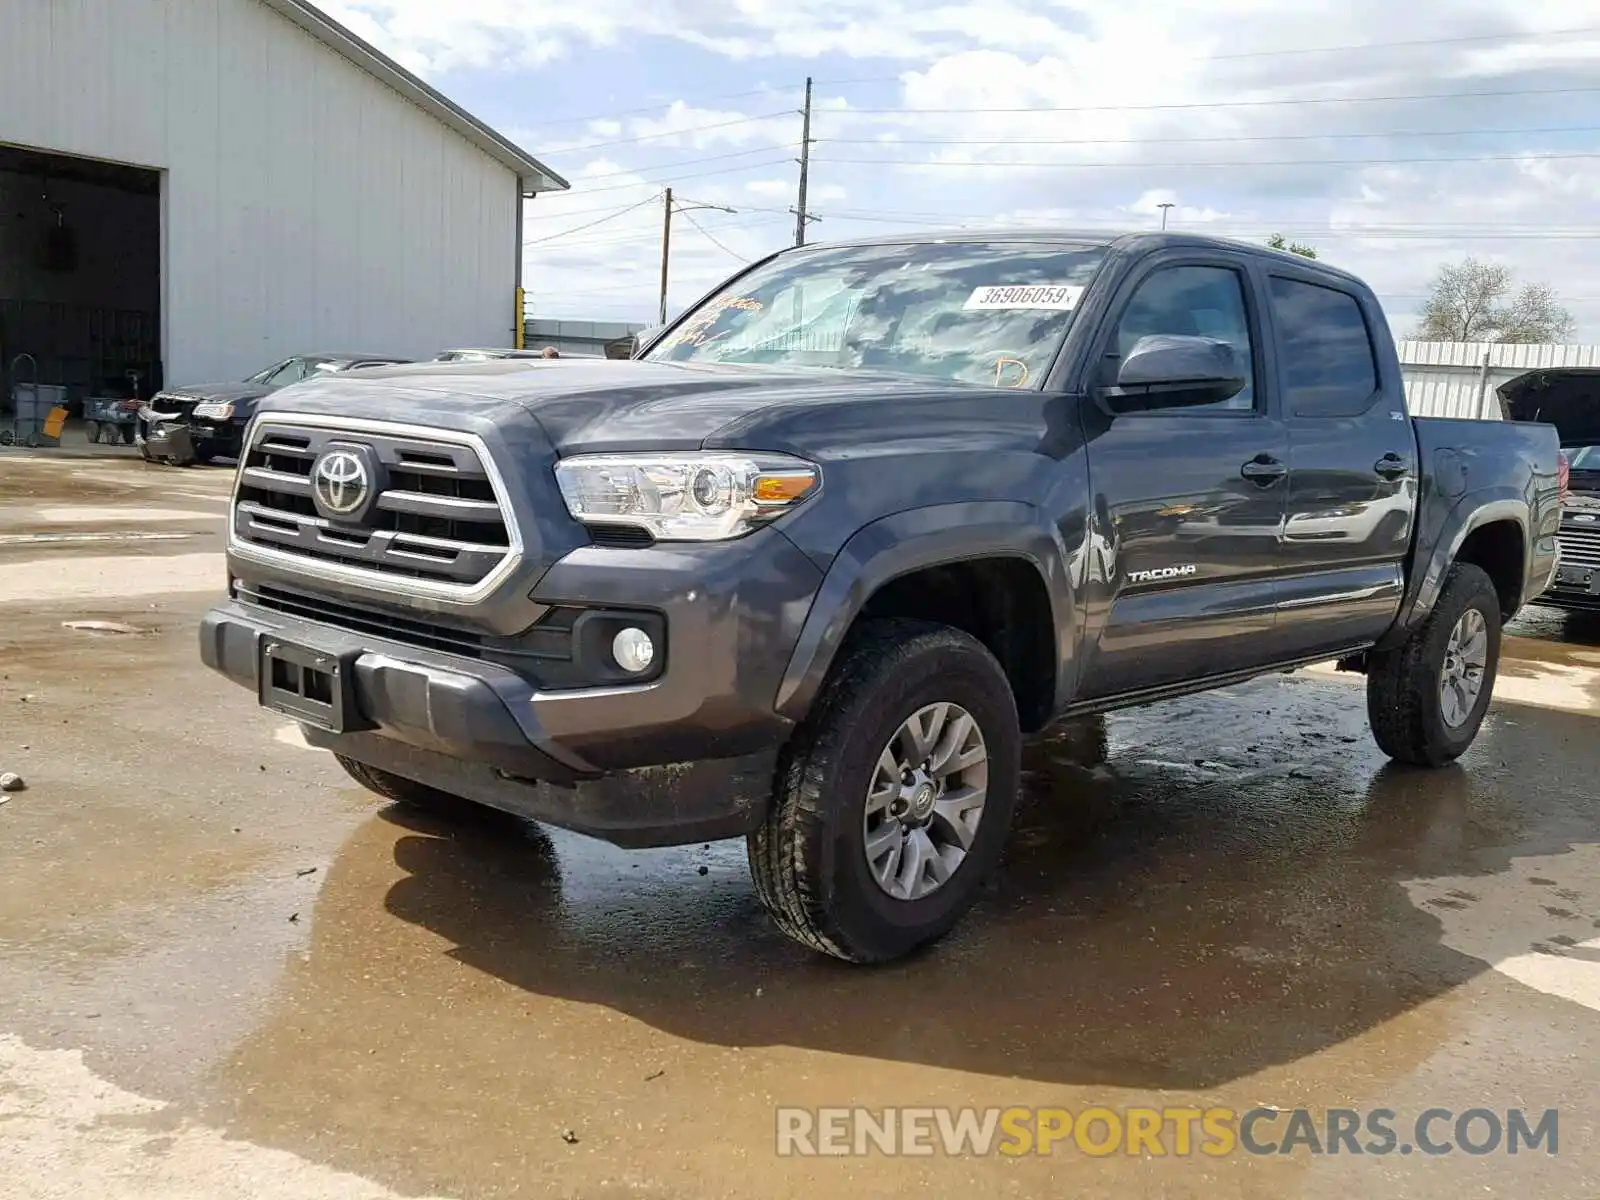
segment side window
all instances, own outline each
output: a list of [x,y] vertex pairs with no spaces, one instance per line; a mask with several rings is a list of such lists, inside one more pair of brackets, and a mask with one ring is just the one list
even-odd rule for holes
[[1113,351],[1120,360],[1141,338],[1153,335],[1204,336],[1229,343],[1246,371],[1246,386],[1238,395],[1217,404],[1171,410],[1176,413],[1252,410],[1255,406],[1253,350],[1242,275],[1229,267],[1179,266],[1156,271],[1139,285],[1118,322]]
[[1357,300],[1346,291],[1274,276],[1271,280],[1271,301],[1285,380],[1285,411],[1295,416],[1328,418],[1360,415],[1372,405],[1379,385],[1369,330]]

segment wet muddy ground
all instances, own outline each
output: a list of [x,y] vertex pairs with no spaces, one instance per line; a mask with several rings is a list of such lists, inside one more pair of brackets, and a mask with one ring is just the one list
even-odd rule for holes
[[[1600,1039],[1600,626],[1534,608],[1512,630],[1498,702],[1477,744],[1456,768],[1422,773],[1386,765],[1367,734],[1361,681],[1314,670],[1128,713],[1031,748],[1025,799],[1000,878],[955,936],[914,961],[867,972],[808,955],[773,931],[753,898],[739,844],[634,853],[504,819],[435,825],[352,788],[333,762],[196,662],[193,624],[221,586],[220,532],[229,472],[0,456],[0,767],[28,780],[0,812],[0,1195],[107,1198],[908,1196],[1309,1197],[1600,1194],[1600,1084],[1591,1063]],[[1558,1154],[1091,1155],[1066,1142],[1051,1156],[779,1157],[775,1108],[843,1105],[1394,1109],[1401,1129],[1426,1108],[1560,1110]],[[127,631],[65,628],[87,618]]]

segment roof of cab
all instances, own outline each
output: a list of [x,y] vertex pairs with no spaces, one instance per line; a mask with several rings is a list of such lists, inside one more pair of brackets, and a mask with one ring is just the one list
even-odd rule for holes
[[1327,263],[1245,241],[1178,231],[1087,230],[1068,227],[1036,226],[1000,226],[996,227],[909,231],[810,244],[809,249],[850,246],[900,245],[948,242],[998,242],[1093,246],[1140,254],[1166,249],[1216,249],[1249,253],[1268,260],[1283,262],[1365,287],[1364,280]]

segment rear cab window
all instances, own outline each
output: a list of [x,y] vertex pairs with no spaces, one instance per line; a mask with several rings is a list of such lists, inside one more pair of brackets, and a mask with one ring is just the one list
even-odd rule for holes
[[1328,418],[1359,416],[1372,406],[1380,393],[1376,354],[1362,306],[1353,294],[1333,286],[1271,275],[1269,297],[1277,339],[1286,413],[1295,417]]

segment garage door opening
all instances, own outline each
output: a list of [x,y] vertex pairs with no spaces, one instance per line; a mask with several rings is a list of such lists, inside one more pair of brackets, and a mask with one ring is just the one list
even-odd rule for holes
[[110,400],[150,397],[160,385],[161,208],[159,171],[0,145],[0,430],[8,429],[16,414],[15,389],[35,384],[65,389],[58,395],[73,418],[92,416]]

